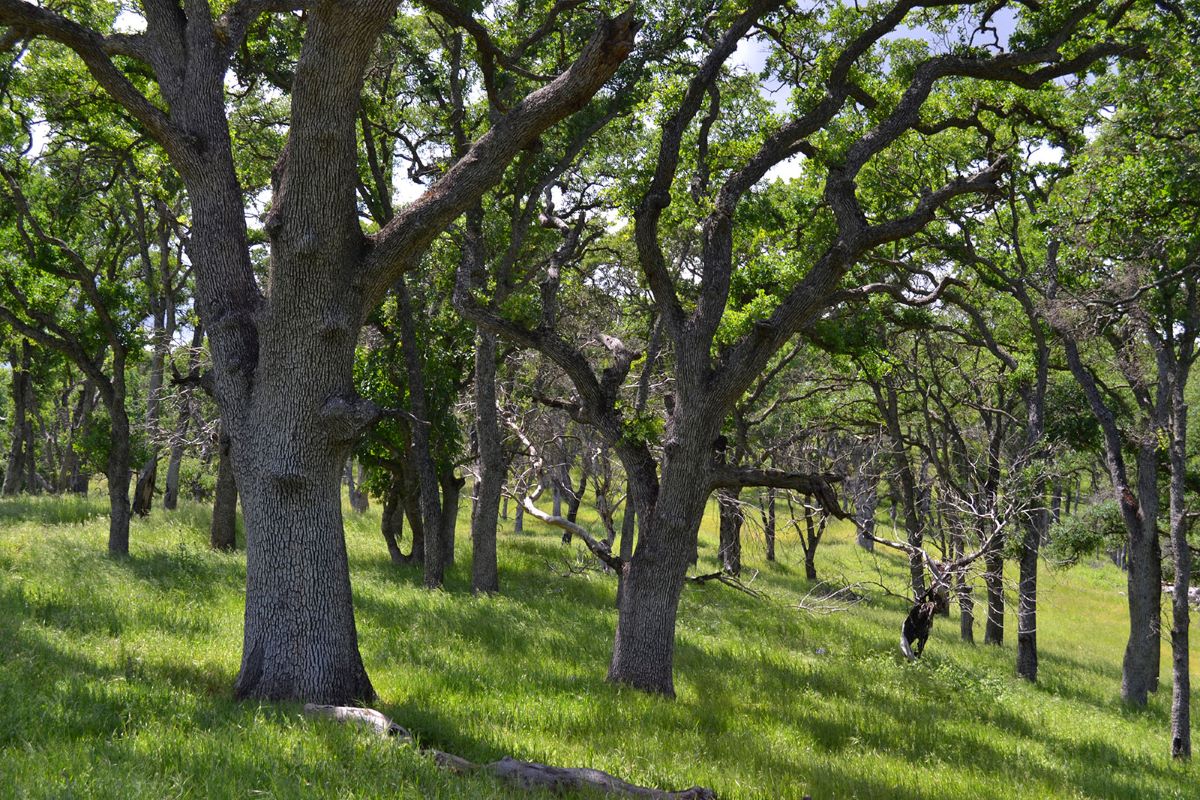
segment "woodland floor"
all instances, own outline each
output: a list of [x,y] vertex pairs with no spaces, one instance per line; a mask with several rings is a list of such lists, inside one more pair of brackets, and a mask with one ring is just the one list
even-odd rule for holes
[[[839,614],[817,615],[796,609],[809,590],[795,533],[781,534],[779,563],[766,564],[759,533],[747,532],[747,568],[769,599],[755,599],[720,585],[687,586],[681,607],[673,703],[604,683],[614,623],[614,577],[598,573],[562,575],[575,552],[531,520],[521,537],[506,523],[500,546],[502,595],[471,597],[465,503],[458,556],[444,592],[423,591],[418,568],[395,569],[387,560],[376,511],[346,517],[361,650],[381,700],[377,706],[429,745],[483,763],[506,755],[558,765],[599,767],[636,783],[666,787],[709,786],[723,798],[1014,798],[1200,798],[1200,767],[1173,764],[1168,754],[1169,658],[1164,648],[1164,685],[1146,710],[1128,710],[1119,701],[1120,664],[1126,630],[1122,575],[1108,563],[1042,573],[1041,682],[1033,687],[1014,677],[1014,620],[1010,610],[1004,648],[960,644],[957,617],[938,619],[923,661],[908,665],[896,648],[904,602],[868,586],[869,601]],[[230,690],[239,662],[244,568],[241,555],[211,553],[206,546],[208,510],[194,505],[133,522],[130,560],[116,563],[104,556],[106,525],[103,500],[44,499],[0,502],[0,797],[33,798],[384,798],[529,798],[489,779],[448,774],[421,753],[348,727],[303,719],[298,706],[235,704]],[[903,563],[891,553],[871,556],[853,545],[848,529],[834,529],[817,552],[818,567],[831,582],[880,581],[898,591],[904,584]],[[716,519],[705,528],[700,571],[712,571]],[[1194,681],[1200,684],[1200,645],[1192,651]]]

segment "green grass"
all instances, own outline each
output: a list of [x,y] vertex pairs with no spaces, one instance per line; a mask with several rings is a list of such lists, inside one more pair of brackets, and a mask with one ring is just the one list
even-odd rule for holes
[[[529,521],[526,535],[504,534],[500,543],[502,595],[470,597],[465,508],[456,567],[448,572],[446,592],[424,592],[417,569],[395,569],[388,561],[375,512],[346,517],[362,653],[386,713],[417,733],[422,743],[482,762],[506,755],[561,765],[598,767],[638,783],[675,788],[706,784],[724,798],[1070,798],[1195,798],[1200,796],[1200,770],[1171,762],[1168,752],[1169,662],[1164,651],[1164,686],[1146,710],[1127,710],[1119,701],[1120,662],[1126,631],[1122,574],[1106,563],[1044,574],[1041,596],[1041,683],[1031,687],[1013,676],[1014,647],[970,647],[957,641],[957,619],[939,619],[922,662],[905,664],[896,645],[905,604],[871,589],[868,603],[824,617],[795,609],[808,588],[795,538],[780,541],[780,564],[765,564],[753,533],[746,539],[747,566],[771,600],[756,600],[719,585],[688,586],[680,612],[674,702],[604,684],[615,619],[613,577],[594,573],[562,577],[564,551],[555,534]],[[133,523],[130,560],[116,563],[104,555],[107,522],[101,500],[21,499],[0,504],[0,797],[162,798],[175,797],[529,797],[487,779],[447,774],[414,749],[375,739],[351,727],[304,720],[295,705],[234,704],[230,690],[239,663],[244,566],[240,554],[217,554],[206,549],[208,513],[195,505]],[[834,529],[816,557],[824,578],[904,585],[904,563],[888,553],[873,557],[854,546],[846,529]],[[707,520],[700,567],[713,563],[715,519]]]

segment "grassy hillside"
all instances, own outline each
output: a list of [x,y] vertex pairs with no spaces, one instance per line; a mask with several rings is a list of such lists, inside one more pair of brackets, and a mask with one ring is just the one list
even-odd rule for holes
[[[959,643],[957,618],[938,620],[923,662],[905,664],[896,646],[905,604],[869,586],[870,600],[844,613],[817,615],[796,609],[808,590],[799,545],[789,536],[779,544],[781,563],[768,566],[751,534],[745,560],[770,599],[757,600],[720,585],[688,586],[681,606],[676,668],[678,700],[656,699],[603,683],[615,620],[612,576],[567,573],[557,535],[530,523],[526,535],[501,537],[501,596],[471,598],[464,515],[458,557],[443,593],[423,591],[418,571],[389,565],[374,511],[347,519],[361,649],[385,711],[430,745],[482,762],[506,755],[562,765],[599,767],[639,783],[670,787],[709,785],[723,798],[1057,798],[1197,798],[1200,769],[1171,763],[1168,753],[1169,661],[1164,651],[1165,684],[1146,711],[1129,711],[1119,703],[1120,662],[1126,630],[1122,575],[1109,564],[1044,573],[1040,633],[1042,682],[1030,687],[1013,676],[1014,647],[972,647]],[[418,753],[337,725],[303,720],[296,706],[235,705],[229,696],[239,660],[244,569],[241,557],[206,550],[207,510],[193,506],[133,523],[130,561],[116,563],[103,556],[106,527],[101,501],[43,499],[0,502],[0,797],[275,797],[529,797],[484,779],[449,775]],[[826,579],[904,585],[903,563],[889,553],[872,558],[839,529],[821,546],[817,563]],[[713,563],[715,519],[705,531],[703,563]]]

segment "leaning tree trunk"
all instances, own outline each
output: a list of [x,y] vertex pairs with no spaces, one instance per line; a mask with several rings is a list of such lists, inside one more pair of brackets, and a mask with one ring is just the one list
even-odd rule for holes
[[571,487],[569,469],[564,470],[564,484],[571,492],[567,498],[567,520],[571,522],[577,522],[578,514],[583,498],[586,493],[587,484],[591,474],[588,460],[584,458],[581,465],[581,476],[578,488]]
[[743,518],[740,503],[740,492],[736,490],[722,490],[717,493],[719,509],[719,544],[718,559],[721,570],[732,575],[739,575],[741,571],[741,540],[740,535]]
[[216,550],[231,551],[237,549],[236,526],[236,513],[238,492],[231,457],[231,444],[229,435],[222,425],[219,437],[218,471],[210,530],[210,546]]

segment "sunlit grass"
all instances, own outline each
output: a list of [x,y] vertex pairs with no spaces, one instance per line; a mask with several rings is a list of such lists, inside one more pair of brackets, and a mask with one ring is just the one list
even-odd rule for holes
[[[378,514],[347,515],[347,527],[361,648],[384,710],[424,742],[480,762],[504,756],[604,769],[639,783],[676,788],[707,784],[725,798],[1134,798],[1196,798],[1200,773],[1168,758],[1169,661],[1164,651],[1164,686],[1145,711],[1128,710],[1119,701],[1120,662],[1126,633],[1123,575],[1108,563],[1043,574],[1040,684],[1031,687],[1013,676],[1014,647],[972,647],[959,643],[957,618],[938,620],[923,662],[906,664],[895,647],[904,603],[868,585],[869,602],[826,617],[795,609],[808,591],[799,544],[781,529],[780,564],[766,564],[754,531],[745,540],[747,578],[768,597],[760,601],[719,585],[688,586],[680,612],[675,702],[616,688],[603,683],[615,622],[613,577],[596,572],[563,575],[572,552],[527,516],[527,534],[501,536],[501,595],[471,597],[465,507],[458,556],[442,593],[421,590],[419,568],[394,569],[378,534]],[[236,704],[230,695],[239,660],[244,569],[241,555],[212,553],[206,548],[208,510],[194,505],[134,522],[129,561],[112,561],[104,555],[107,526],[103,501],[44,498],[0,502],[0,797],[512,797],[524,795],[483,778],[449,775],[416,751],[336,725],[304,721],[297,707]],[[834,583],[879,581],[898,591],[904,586],[904,563],[889,553],[873,557],[855,546],[847,529],[833,529],[816,556],[823,577]],[[715,518],[708,519],[700,569],[713,562]]]

